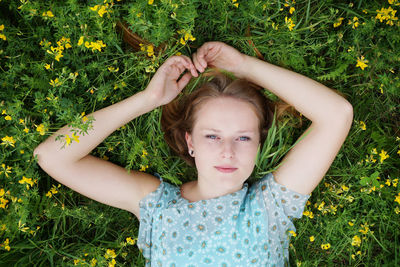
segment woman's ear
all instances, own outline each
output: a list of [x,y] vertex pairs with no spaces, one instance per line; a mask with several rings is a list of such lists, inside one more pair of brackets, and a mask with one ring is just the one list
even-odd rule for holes
[[192,149],[193,151],[193,145],[192,138],[191,134],[190,134],[187,132],[185,132],[185,138],[187,143],[188,149],[188,150]]

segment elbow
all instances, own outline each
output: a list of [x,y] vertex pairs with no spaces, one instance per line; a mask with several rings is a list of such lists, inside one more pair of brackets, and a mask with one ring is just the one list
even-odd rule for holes
[[39,166],[43,168],[43,166],[46,161],[45,157],[45,153],[43,152],[43,148],[41,146],[41,144],[35,148],[33,152],[33,157],[37,159],[37,162]]
[[353,121],[354,114],[353,111],[353,107],[350,102],[349,103],[346,99],[346,101],[343,108],[344,115],[346,119],[349,123],[351,125]]
[[350,129],[353,122],[353,115],[354,117],[353,111],[353,107],[351,104],[351,103],[346,100],[345,100],[344,104],[339,106],[334,117],[335,119],[330,123],[334,122],[338,126],[344,126],[349,129]]
[[37,158],[37,162],[41,167],[42,161],[42,156],[40,150],[40,145],[36,147],[33,152],[33,156],[36,160]]

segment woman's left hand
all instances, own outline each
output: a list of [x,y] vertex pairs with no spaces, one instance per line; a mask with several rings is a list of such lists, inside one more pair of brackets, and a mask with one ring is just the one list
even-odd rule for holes
[[[173,56],[167,59],[158,69],[145,90],[149,97],[153,101],[156,106],[161,106],[170,103],[183,89],[188,83],[192,77],[192,76],[197,77],[198,75],[197,71],[190,58],[186,56],[182,55],[180,56]],[[178,80],[180,76],[187,68],[188,72],[185,74]]]

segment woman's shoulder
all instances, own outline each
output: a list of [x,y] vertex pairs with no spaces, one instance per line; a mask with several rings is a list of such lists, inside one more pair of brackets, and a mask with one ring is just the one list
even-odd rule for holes
[[147,206],[153,207],[152,206],[158,203],[158,205],[162,204],[163,202],[167,202],[176,197],[180,192],[180,188],[177,186],[165,181],[164,180],[158,173],[154,173],[154,177],[155,175],[160,181],[160,183],[158,187],[153,191],[146,195],[140,202],[140,207],[144,208]]

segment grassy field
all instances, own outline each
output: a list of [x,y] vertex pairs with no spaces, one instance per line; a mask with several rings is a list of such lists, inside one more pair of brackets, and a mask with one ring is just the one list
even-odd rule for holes
[[[34,147],[67,123],[76,128],[76,137],[60,137],[66,144],[74,142],[90,128],[91,120],[80,123],[84,115],[115,103],[145,89],[155,71],[170,56],[179,53],[190,56],[203,42],[217,40],[225,42],[243,52],[310,77],[339,92],[354,106],[354,121],[348,137],[328,172],[307,203],[303,218],[295,222],[297,234],[291,238],[290,261],[292,266],[400,266],[400,260],[400,97],[400,24],[399,19],[400,1],[343,1],[287,0],[283,1],[239,0],[163,0],[135,1],[121,0],[68,1],[0,0],[0,266],[144,266],[144,259],[135,244],[139,225],[135,215],[93,201],[59,184],[40,169],[33,156]],[[161,112],[159,108],[132,121],[112,134],[90,153],[124,167],[149,173],[157,172],[172,183],[178,184],[195,178],[195,172],[171,152],[164,141],[159,122]],[[272,170],[311,122],[304,118],[301,127],[294,127],[298,121],[287,115],[279,124],[260,153],[253,175],[255,179]],[[143,44],[135,49],[128,46],[117,29],[120,22],[126,23],[127,27],[143,39]],[[194,89],[195,81],[186,89]]]

